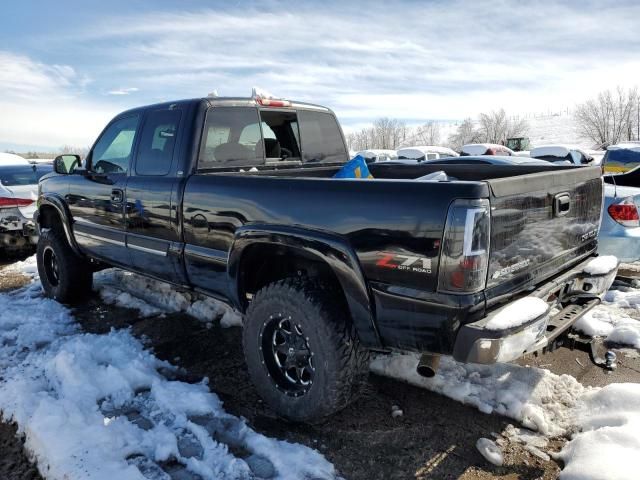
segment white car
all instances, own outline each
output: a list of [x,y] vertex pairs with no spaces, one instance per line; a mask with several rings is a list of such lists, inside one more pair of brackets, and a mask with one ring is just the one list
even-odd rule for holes
[[39,179],[44,175],[52,171],[52,165],[43,163],[33,164],[15,155],[5,154],[0,154],[0,250],[17,250],[37,244],[37,235],[33,218],[36,206]]
[[534,148],[530,150],[530,156],[533,158],[537,158],[549,161],[555,163],[565,163],[577,165],[585,165],[592,164],[594,160],[593,156],[589,154],[586,150],[580,147],[571,145],[545,145]]
[[403,163],[419,163],[424,161],[437,160],[441,158],[458,157],[457,153],[451,149],[446,147],[426,145],[428,146],[419,146],[407,147],[397,150],[397,160]]
[[383,149],[369,149],[356,152],[351,158],[358,155],[362,156],[368,163],[374,162],[393,161],[397,160],[398,156],[395,150]]
[[461,156],[480,156],[484,155],[507,156],[519,156],[511,149],[503,145],[487,143],[479,143],[475,144],[467,144],[462,147],[461,152]]

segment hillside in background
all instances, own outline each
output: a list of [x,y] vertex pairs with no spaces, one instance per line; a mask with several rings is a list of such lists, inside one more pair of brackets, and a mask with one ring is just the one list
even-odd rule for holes
[[[578,132],[577,125],[574,119],[573,114],[570,110],[565,109],[561,112],[535,113],[511,116],[511,118],[518,119],[524,117],[529,125],[528,135],[532,147],[550,144],[569,144],[576,145],[591,149],[594,143],[586,139],[582,138]],[[445,143],[450,135],[454,133],[462,121],[456,122],[440,122],[440,129],[442,142]]]

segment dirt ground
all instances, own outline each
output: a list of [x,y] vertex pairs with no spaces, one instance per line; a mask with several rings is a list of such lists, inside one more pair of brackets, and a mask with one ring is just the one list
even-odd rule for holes
[[[206,328],[202,323],[182,314],[139,319],[135,312],[92,300],[74,310],[74,314],[86,332],[105,333],[111,328],[129,328],[160,357],[184,368],[184,381],[197,381],[208,376],[211,389],[219,395],[229,413],[245,417],[253,428],[266,435],[304,444],[317,449],[333,463],[341,475],[350,480],[399,479],[555,479],[560,469],[554,460],[542,461],[518,445],[510,444],[505,450],[505,465],[497,468],[485,461],[474,446],[478,438],[502,432],[511,420],[495,415],[487,415],[442,396],[395,381],[371,374],[366,392],[358,401],[323,424],[314,426],[290,424],[279,419],[262,403],[250,382],[242,354],[240,329]],[[611,375],[590,364],[587,353],[562,349],[551,354],[539,357],[522,359],[521,363],[542,366],[558,373],[569,373],[585,384],[600,385],[617,381],[640,381],[640,359],[620,356],[620,368]],[[40,478],[25,456],[13,426],[0,423],[0,478],[9,480]],[[15,288],[25,281],[20,276],[0,272],[0,290]],[[396,418],[391,417],[391,405],[399,405],[405,414]],[[560,450],[563,440],[559,439],[551,444],[551,450]]]

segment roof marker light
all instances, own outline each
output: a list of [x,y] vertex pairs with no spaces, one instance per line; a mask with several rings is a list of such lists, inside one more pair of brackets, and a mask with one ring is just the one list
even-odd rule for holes
[[258,104],[262,106],[273,107],[291,107],[291,102],[283,99],[279,99],[275,97],[268,92],[261,89],[257,87],[253,87],[252,92],[252,98],[254,98]]

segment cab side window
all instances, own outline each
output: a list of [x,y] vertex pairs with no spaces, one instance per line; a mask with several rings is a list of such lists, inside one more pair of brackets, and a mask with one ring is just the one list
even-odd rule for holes
[[136,131],[139,121],[139,116],[135,115],[117,120],[110,125],[102,135],[94,147],[91,158],[92,169],[97,173],[113,174],[114,173],[126,173],[128,169],[131,158]]
[[168,174],[171,168],[179,123],[181,115],[181,110],[161,110],[150,112],[147,116],[142,129],[138,150],[135,170],[137,175],[154,176],[163,176]]
[[260,126],[257,109],[244,107],[211,107],[207,113],[199,156],[198,169],[212,169],[210,168],[263,165],[264,161],[262,154],[262,141],[260,131]]

